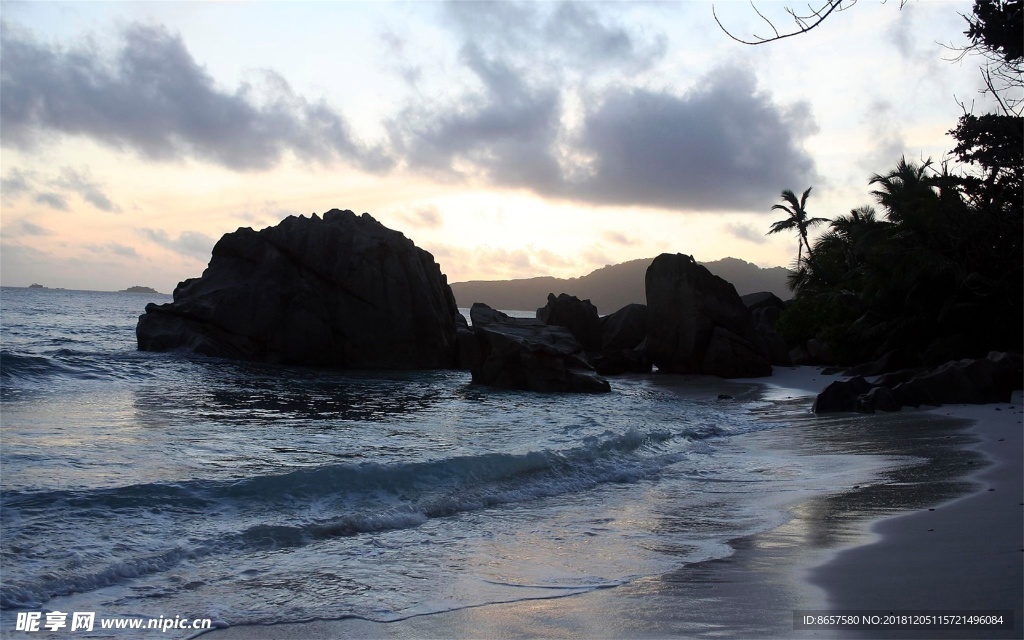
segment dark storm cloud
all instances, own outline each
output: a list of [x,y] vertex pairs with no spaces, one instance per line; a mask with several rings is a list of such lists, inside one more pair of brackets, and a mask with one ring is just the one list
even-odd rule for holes
[[[483,98],[467,100],[461,111],[443,111],[417,116],[418,127],[406,129],[410,165],[461,176],[475,171],[494,185],[528,188],[542,195],[598,204],[647,206],[669,209],[740,210],[765,208],[781,189],[808,183],[815,175],[813,160],[800,144],[817,128],[804,105],[788,108],[776,104],[769,95],[759,91],[754,73],[738,68],[719,69],[701,80],[692,90],[681,96],[665,91],[623,88],[608,89],[586,108],[581,129],[570,136],[562,129],[560,95],[556,90],[532,87],[523,74],[471,47],[462,52],[464,61],[488,89]],[[559,163],[558,156],[564,152],[586,159],[577,165]]]
[[175,160],[191,156],[239,170],[272,168],[288,150],[303,159],[329,162],[338,159],[350,160],[367,169],[376,170],[390,166],[390,161],[382,151],[366,149],[353,140],[343,117],[323,101],[310,101],[296,94],[282,77],[265,71],[260,91],[245,83],[233,92],[222,90],[190,54],[181,38],[160,27],[132,25],[124,29],[120,49],[109,59],[88,44],[66,49],[38,42],[3,23],[0,38],[0,56],[5,61],[0,76],[0,121],[5,145],[31,149],[48,133],[83,135],[116,148],[131,149],[148,159]]
[[582,2],[563,2],[545,23],[544,30],[547,46],[559,48],[577,60],[596,67],[606,67],[610,65],[617,65],[638,70],[649,66],[665,54],[667,43],[663,35],[658,35],[647,41],[630,33],[623,26],[611,23],[592,6]]
[[459,167],[468,167],[470,172],[480,174],[493,184],[512,186],[555,187],[550,181],[558,181],[559,168],[549,151],[558,131],[559,93],[551,88],[531,86],[519,70],[502,60],[490,57],[476,44],[466,44],[459,59],[480,81],[484,90],[462,96],[457,106],[412,107],[405,110],[390,126],[394,139],[412,168],[437,175],[463,176],[466,172]]
[[[665,54],[667,44],[664,35],[651,36],[638,30],[631,31],[615,21],[608,10],[603,13],[590,3],[578,2],[562,2],[555,5],[543,5],[532,2],[449,2],[444,5],[446,16],[466,42],[472,42],[497,55],[510,56],[535,54],[534,66],[558,67],[559,71],[617,67],[636,71],[648,67]],[[610,4],[605,9],[614,9]]]
[[714,70],[684,96],[638,89],[610,92],[599,106],[588,114],[578,143],[586,153],[596,157],[590,177],[569,189],[575,197],[600,203],[639,204],[668,208],[738,209],[763,207],[784,185],[804,184],[814,172],[813,160],[799,143],[817,129],[806,108],[782,108],[758,90],[755,76],[750,72],[736,67]]
[[550,10],[538,4],[461,2],[446,5],[446,14],[462,40],[458,62],[477,82],[446,102],[412,104],[388,125],[394,142],[410,168],[449,178],[477,178],[495,186],[525,188],[544,196],[596,204],[645,206],[668,209],[738,210],[765,207],[783,189],[807,183],[815,177],[814,162],[801,143],[818,129],[805,103],[785,107],[759,88],[754,72],[737,66],[720,67],[698,81],[688,92],[637,87],[636,73],[658,61],[666,49],[663,37],[639,37],[587,3],[563,3]]

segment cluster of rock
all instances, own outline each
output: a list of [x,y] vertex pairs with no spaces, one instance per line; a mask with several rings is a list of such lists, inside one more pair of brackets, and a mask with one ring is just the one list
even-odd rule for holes
[[[181,349],[212,356],[348,369],[404,369],[461,368],[470,370],[475,384],[547,392],[606,392],[611,389],[604,375],[652,371],[716,375],[724,378],[770,376],[773,365],[791,365],[789,352],[773,327],[785,305],[769,292],[740,297],[733,286],[687,256],[663,254],[652,261],[644,280],[647,305],[631,304],[602,318],[592,303],[567,294],[551,295],[535,318],[512,318],[479,302],[471,308],[472,328],[459,312],[447,280],[432,256],[399,232],[388,229],[368,215],[333,209],[322,216],[293,216],[258,232],[246,227],[222,236],[202,277],[178,283],[171,304],[148,304],[136,327],[139,349],[157,351]],[[894,352],[849,371],[852,379],[832,384],[817,397],[814,411],[893,411],[907,405],[1007,401],[1011,390],[1021,387],[1022,357],[994,352],[984,359],[952,361],[933,369],[914,368],[914,354]],[[881,374],[874,383],[863,378]]]
[[591,302],[563,293],[556,296],[551,292],[545,306],[537,309],[536,318],[545,324],[566,329],[574,336],[586,353],[588,360],[601,375],[615,375],[629,372],[638,373],[649,373],[652,367],[645,351],[648,320],[647,305],[630,304],[608,316],[600,317],[597,309]]
[[537,311],[537,317],[547,323],[567,328],[584,347],[598,372],[607,375],[629,372],[649,372],[653,366],[666,373],[705,374],[728,378],[771,376],[772,365],[790,365],[783,339],[774,330],[774,324],[785,304],[771,293],[750,294],[742,299],[731,284],[712,274],[690,256],[663,254],[653,261],[648,269],[645,284],[647,305],[631,304],[601,319],[591,302],[565,294],[549,295],[547,305]]
[[173,293],[173,303],[147,305],[136,330],[139,349],[154,351],[181,349],[211,356],[338,368],[407,369],[444,368],[457,366],[456,303],[444,275],[430,253],[418,248],[401,233],[387,228],[368,215],[334,209],[319,217],[291,216],[277,225],[257,232],[245,227],[223,236],[213,249],[211,261],[202,276],[179,283]]
[[482,303],[475,303],[471,309],[472,331],[476,341],[476,351],[469,364],[474,382],[498,387],[547,392],[578,392],[601,393],[610,391],[610,384],[593,369],[582,346],[573,333],[564,327],[548,325],[543,320],[528,318],[513,318]]
[[596,374],[586,358],[585,352],[569,331],[536,320],[518,321],[481,305],[474,306],[472,330],[458,310],[448,282],[431,255],[403,235],[385,227],[368,215],[333,209],[321,216],[291,216],[277,225],[257,232],[245,227],[223,236],[214,248],[210,264],[201,277],[184,281],[175,288],[171,304],[148,304],[136,328],[139,349],[152,351],[185,350],[210,356],[345,369],[409,369],[470,368],[474,382],[493,386],[541,391],[609,392],[608,382]]
[[944,403],[977,404],[1009,401],[1013,390],[1021,388],[1024,375],[1024,360],[1021,356],[1002,352],[991,352],[986,358],[954,360],[933,369],[922,368],[897,370],[880,376],[873,382],[869,382],[861,375],[832,383],[817,396],[813,406],[814,413],[849,412],[874,413],[878,411],[899,411],[903,406],[940,405]]
[[540,391],[607,392],[610,387],[602,375],[650,371],[653,365],[666,372],[701,373],[730,377],[769,375],[774,360],[771,325],[782,302],[767,293],[745,304],[732,286],[686,256],[660,255],[648,270],[646,288],[649,305],[631,304],[602,319],[592,303],[566,294],[549,296],[547,305],[537,311],[537,319],[515,319],[479,303],[471,309],[472,328],[458,310],[448,282],[433,257],[399,232],[388,229],[368,215],[334,209],[320,216],[292,216],[259,232],[246,227],[224,235],[214,248],[211,261],[201,277],[179,283],[169,304],[148,304],[136,327],[139,349],[154,351],[182,349],[211,356],[347,369],[398,369],[461,368],[471,370],[474,382],[492,386]]

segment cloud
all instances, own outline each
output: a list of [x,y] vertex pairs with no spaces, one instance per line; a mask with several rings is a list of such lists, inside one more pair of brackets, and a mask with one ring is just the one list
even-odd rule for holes
[[636,242],[624,234],[614,231],[607,231],[602,234],[602,236],[605,240],[614,244],[629,246],[636,244]]
[[35,171],[23,172],[16,168],[9,170],[7,176],[0,181],[5,201],[15,200],[23,196],[31,196],[33,201],[63,211],[70,210],[69,196],[77,195],[96,208],[108,212],[120,212],[121,208],[107,196],[101,184],[93,178],[87,168],[75,169],[71,167],[63,167],[58,175],[41,180],[47,187],[41,190],[37,185],[41,179]]
[[725,230],[730,236],[757,244],[763,244],[767,242],[766,234],[755,229],[751,224],[741,223],[730,223],[723,226]]
[[542,194],[565,195],[565,174],[573,171],[563,167],[568,152],[562,147],[568,131],[563,122],[568,112],[566,97],[594,76],[588,71],[599,68],[604,72],[631,72],[649,67],[665,53],[665,39],[634,34],[585,3],[538,4],[509,2],[491,3],[452,2],[444,5],[447,21],[461,39],[456,63],[468,80],[465,86],[455,81],[444,86],[449,100],[424,101],[418,97],[387,123],[394,146],[410,168],[437,178],[452,180],[479,180],[502,187],[525,187]]
[[259,205],[250,203],[244,210],[234,212],[233,215],[248,225],[257,228],[275,225],[289,216],[295,216],[302,215],[299,211],[287,208],[274,200],[268,199]]
[[508,249],[485,246],[465,247],[446,245],[432,245],[425,248],[433,255],[450,282],[464,281],[468,279],[479,280],[497,280],[540,276],[561,272],[578,263],[556,252],[531,246],[524,249]]
[[6,177],[0,178],[0,193],[5,199],[12,198],[16,198],[26,194],[31,191],[30,181],[32,180],[33,172],[25,173],[16,168],[8,170]]
[[440,227],[443,223],[443,216],[436,206],[431,205],[419,209],[410,213],[405,213],[399,214],[399,218],[414,228],[427,229],[434,229]]
[[69,210],[69,206],[66,197],[53,191],[49,192],[40,192],[35,194],[34,201],[39,204],[43,204],[55,209],[63,211]]
[[6,237],[37,236],[47,236],[54,235],[52,231],[46,228],[36,224],[28,220],[22,219],[9,224],[5,229],[3,235]]
[[531,87],[523,75],[504,60],[491,57],[475,44],[467,44],[461,51],[460,60],[481,83],[483,90],[464,94],[452,105],[418,105],[407,108],[389,126],[398,148],[402,150],[410,167],[436,176],[461,179],[479,177],[494,184],[506,186],[541,185],[559,178],[559,167],[549,150],[558,132],[559,96],[554,89]]
[[103,191],[98,183],[94,180],[86,169],[78,171],[70,167],[65,167],[58,178],[53,181],[54,184],[68,191],[76,193],[93,206],[107,212],[120,212],[121,208],[113,203]]
[[863,122],[872,133],[870,150],[864,155],[858,165],[866,171],[878,172],[880,167],[893,166],[905,152],[906,146],[896,111],[891,103],[885,100],[878,99],[870,103],[867,107]]
[[642,204],[656,207],[719,210],[756,208],[771,200],[781,185],[805,184],[814,174],[814,161],[801,145],[801,140],[818,130],[805,104],[787,108],[776,105],[768,95],[758,91],[755,74],[739,67],[724,67],[711,72],[684,96],[635,88],[610,92],[587,117],[578,144],[592,160],[591,176],[567,189],[575,198],[602,204]]
[[139,255],[134,248],[116,242],[112,242],[104,245],[88,245],[86,248],[93,252],[106,255],[111,254],[124,257],[137,258]]
[[623,26],[612,23],[604,16],[600,15],[594,7],[586,3],[565,1],[559,4],[544,26],[547,47],[558,47],[574,60],[596,67],[606,68],[610,65],[617,65],[632,71],[638,71],[648,67],[663,56],[668,48],[664,35],[659,35],[646,42],[640,37],[629,33]]
[[365,147],[354,139],[344,118],[322,100],[311,101],[295,93],[282,77],[271,71],[261,72],[259,89],[246,82],[233,91],[221,89],[187,49],[181,38],[160,27],[134,24],[122,29],[120,47],[112,57],[105,57],[89,42],[67,49],[38,42],[3,23],[0,52],[5,64],[0,85],[0,124],[4,130],[3,144],[30,150],[51,134],[81,135],[115,148],[130,150],[149,160],[173,160],[194,157],[240,171],[273,168],[289,150],[301,159],[327,163],[343,159],[369,170],[386,169],[392,162],[382,150]]
[[391,30],[382,30],[377,37],[384,50],[385,58],[383,62],[385,67],[397,73],[409,86],[416,87],[423,75],[423,66],[411,61],[406,41],[398,34]]
[[806,104],[781,106],[759,89],[753,72],[737,67],[720,68],[705,76],[686,94],[616,86],[603,91],[583,106],[582,124],[571,132],[562,123],[562,95],[551,87],[531,85],[526,74],[470,45],[463,49],[462,60],[482,82],[485,91],[462,98],[461,107],[414,113],[400,133],[411,167],[461,179],[476,178],[497,186],[527,188],[541,195],[600,205],[636,205],[678,210],[737,210],[762,208],[783,188],[808,183],[816,177],[813,160],[801,142],[818,130]]
[[663,35],[652,36],[639,29],[631,31],[616,21],[611,14],[614,7],[603,5],[603,13],[589,3],[567,1],[549,5],[532,2],[454,2],[445,3],[445,17],[464,41],[481,47],[497,56],[510,60],[517,59],[531,68],[560,76],[582,74],[594,69],[614,69],[635,72],[648,68],[666,54],[667,42]]
[[143,237],[160,246],[185,257],[197,259],[201,261],[208,261],[211,256],[213,247],[216,241],[207,235],[196,232],[187,231],[182,233],[176,238],[171,237],[165,230],[144,228],[139,230]]

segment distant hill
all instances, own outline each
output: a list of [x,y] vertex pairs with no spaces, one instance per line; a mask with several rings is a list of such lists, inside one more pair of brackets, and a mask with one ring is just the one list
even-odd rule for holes
[[[459,307],[469,307],[475,302],[483,302],[497,309],[530,310],[543,306],[549,293],[564,293],[591,300],[601,314],[611,313],[630,303],[645,303],[645,273],[654,258],[645,258],[607,266],[580,277],[567,279],[545,277],[500,281],[473,281],[450,284]],[[736,258],[725,258],[714,262],[701,263],[713,273],[733,284],[739,295],[764,291],[770,291],[784,300],[789,299],[792,294],[786,286],[787,269],[781,267],[763,268]]]
[[156,294],[160,294],[156,290],[146,286],[132,286],[124,290],[119,293],[133,293]]

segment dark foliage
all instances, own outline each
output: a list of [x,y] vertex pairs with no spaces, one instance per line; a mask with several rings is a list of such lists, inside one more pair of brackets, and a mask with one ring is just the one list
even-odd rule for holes
[[1002,86],[1018,86],[1023,48],[1020,0],[1009,2],[978,2],[968,20],[969,50],[986,55],[989,65],[996,59],[997,71],[988,65],[983,72],[1003,112],[977,116],[966,113],[950,133],[957,141],[952,153],[961,164],[955,170],[902,159],[892,171],[871,177],[872,195],[880,211],[864,206],[831,221],[828,230],[807,247],[807,258],[799,258],[789,278],[796,298],[778,322],[779,331],[795,345],[813,337],[828,341],[835,356],[843,363],[865,362],[897,349],[907,350],[923,362],[982,356],[989,350],[1021,351],[1024,340],[1024,136],[1024,120],[1012,108],[1020,103],[998,96],[993,73],[1006,80]]

